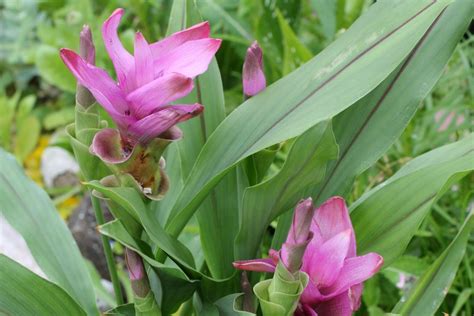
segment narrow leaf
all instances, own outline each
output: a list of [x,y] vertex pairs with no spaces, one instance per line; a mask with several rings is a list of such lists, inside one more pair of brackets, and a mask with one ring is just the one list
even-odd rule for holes
[[441,304],[449,289],[453,281],[460,263],[465,253],[468,240],[474,227],[474,213],[471,211],[460,230],[455,238],[445,251],[441,254],[424,275],[420,278],[407,295],[395,308],[392,312],[404,315],[434,315]]
[[90,315],[98,315],[92,283],[85,263],[71,234],[47,194],[28,178],[12,156],[0,148],[0,203],[2,213],[10,224],[23,236],[33,256],[40,267],[50,280],[56,283],[69,293],[82,307]]
[[35,315],[39,316],[62,315],[87,315],[84,311],[65,291],[55,284],[48,281],[40,277],[4,255],[0,255],[0,285],[0,313],[7,315]]
[[[316,124],[341,112],[372,90],[394,70],[406,57],[449,1],[418,1],[414,3],[410,1],[379,1],[346,32],[335,42],[320,54],[294,72],[270,86],[260,94],[248,100],[230,115],[213,133],[204,147],[173,209],[173,216],[165,227],[173,236],[179,233],[210,190],[232,166],[246,157],[273,144],[299,135]],[[345,93],[340,93],[342,87]]]
[[414,159],[392,177],[364,195],[351,206],[351,216],[357,240],[359,253],[376,252],[383,256],[385,264],[388,265],[402,253],[424,218],[428,214],[431,205],[445,190],[452,180],[460,177],[474,169],[474,133],[455,143],[438,148]]
[[258,248],[266,228],[270,222],[285,211],[294,208],[298,201],[306,197],[307,192],[324,177],[327,163],[337,157],[337,146],[332,131],[330,122],[322,122],[309,130],[296,139],[280,172],[272,178],[260,184],[247,188],[244,192],[241,214],[240,230],[236,240],[236,259],[249,259],[255,257]]
[[317,203],[321,203],[331,196],[336,195],[345,195],[350,191],[354,178],[375,163],[380,157],[400,135],[417,109],[421,101],[432,88],[441,75],[444,68],[455,48],[470,22],[474,13],[474,7],[470,0],[457,0],[451,5],[436,19],[410,54],[400,66],[383,82],[376,89],[336,117],[333,122],[335,135],[340,148],[340,158],[329,166],[327,175],[321,185],[315,188],[312,195]]

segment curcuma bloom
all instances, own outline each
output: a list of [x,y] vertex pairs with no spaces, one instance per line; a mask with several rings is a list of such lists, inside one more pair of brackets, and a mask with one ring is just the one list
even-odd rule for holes
[[[104,70],[94,66],[92,54],[81,54],[84,58],[70,49],[61,49],[60,56],[66,65],[78,81],[78,97],[83,96],[84,86],[108,113],[117,125],[118,129],[105,128],[96,133],[89,150],[103,161],[118,175],[123,176],[119,182],[128,182],[129,176],[134,180],[133,184],[151,199],[161,199],[168,189],[167,178],[163,170],[165,161],[160,157],[168,143],[181,138],[182,132],[175,125],[200,114],[203,110],[202,104],[170,104],[190,93],[194,87],[193,78],[205,72],[221,43],[220,39],[210,38],[210,28],[207,22],[201,23],[156,42],[149,44],[140,32],[136,33],[134,44],[134,55],[130,54],[121,44],[117,31],[121,19],[124,13],[123,9],[116,9],[102,26],[102,34],[105,46],[114,66],[118,82],[114,81]],[[87,33],[81,34],[81,40],[86,48],[93,49],[91,33],[87,28]]]
[[[301,270],[309,275],[309,281],[300,299],[295,315],[301,316],[305,315],[312,316],[341,316],[350,315],[360,307],[360,302],[363,286],[363,282],[373,276],[381,267],[383,263],[383,258],[374,252],[361,256],[356,256],[356,244],[354,232],[347,208],[343,199],[339,197],[333,197],[320,206],[315,212],[311,222],[310,230],[313,236],[307,247],[303,256]],[[283,260],[285,245],[280,252],[270,250],[270,258],[264,259],[238,261],[233,264],[237,269],[265,272],[273,272],[279,260]],[[290,234],[294,230],[290,228]]]
[[62,49],[60,54],[62,59],[81,85],[85,86],[113,119],[118,127],[122,141],[132,146],[137,143],[146,144],[157,137],[162,137],[175,139],[180,137],[181,133],[176,128],[172,129],[177,123],[187,120],[203,112],[203,106],[199,104],[185,104],[169,105],[174,101],[189,94],[193,88],[193,78],[207,70],[209,64],[220,45],[221,40],[209,38],[210,30],[208,22],[204,22],[170,36],[155,43],[149,44],[140,32],[136,33],[134,44],[134,56],[125,50],[120,41],[117,33],[117,29],[123,13],[123,9],[116,9],[104,23],[102,29],[102,35],[106,49],[113,63],[117,77],[118,84],[102,69],[96,67],[70,49]]

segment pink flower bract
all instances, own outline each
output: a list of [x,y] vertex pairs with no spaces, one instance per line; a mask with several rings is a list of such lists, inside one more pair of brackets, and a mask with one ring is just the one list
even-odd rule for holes
[[[378,272],[383,263],[383,258],[374,252],[361,256],[356,256],[356,245],[354,232],[345,201],[339,197],[333,197],[321,205],[315,212],[311,224],[310,230],[313,236],[307,247],[303,257],[303,261],[301,269],[309,275],[310,280],[302,295],[295,315],[340,316],[350,315],[359,308],[363,285],[362,283]],[[271,249],[270,258],[262,259],[238,261],[234,263],[235,268],[246,270],[266,272],[273,272],[280,257],[277,251]]]
[[121,136],[131,143],[139,142],[145,144],[166,131],[176,124],[199,114],[203,111],[203,106],[199,104],[191,104],[169,105],[174,101],[189,94],[193,88],[193,78],[207,70],[209,64],[220,46],[221,40],[210,38],[210,28],[208,22],[204,22],[170,36],[160,41],[149,44],[140,32],[136,33],[134,45],[134,55],[130,54],[122,45],[117,34],[117,29],[123,13],[123,9],[116,9],[104,23],[102,29],[102,34],[106,49],[113,63],[117,77],[118,84],[102,69],[98,68],[69,49],[61,49],[60,55],[62,59],[81,85],[85,86],[93,95],[99,104],[103,106],[118,126]]

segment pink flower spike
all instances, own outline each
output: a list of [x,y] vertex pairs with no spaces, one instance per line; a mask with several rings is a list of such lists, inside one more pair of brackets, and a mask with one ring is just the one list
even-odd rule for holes
[[154,59],[158,59],[166,53],[177,48],[181,45],[189,41],[197,40],[207,38],[209,38],[210,34],[210,29],[209,22],[205,21],[182,31],[173,34],[160,41],[151,44],[150,47]]
[[[282,248],[279,258],[284,264],[289,261],[290,253],[295,249],[294,245],[303,241],[305,233],[313,236],[305,249],[300,270],[309,274],[309,282],[301,296],[295,315],[316,315],[323,316],[330,315],[349,316],[360,307],[360,300],[363,288],[363,283],[379,271],[383,264],[383,258],[374,252],[361,256],[356,256],[356,249],[354,232],[345,201],[339,197],[332,197],[315,210],[312,218],[309,234],[306,226],[309,219],[304,219],[303,209],[309,209],[310,199],[301,202],[298,206],[287,239]],[[262,265],[261,260],[265,260],[275,267],[278,262],[274,259],[262,259],[258,260],[248,260],[233,266],[239,269],[268,272],[258,265]],[[271,257],[276,258],[275,251],[271,250]]]
[[[209,38],[210,32],[209,22],[204,22],[177,33],[150,45],[140,32],[136,33],[134,44],[134,55],[130,54],[122,45],[117,32],[124,10],[117,8],[103,24],[102,35],[106,49],[115,68],[118,84],[103,70],[93,65],[95,55],[92,43],[92,36],[89,28],[85,27],[81,35],[81,47],[83,58],[69,49],[62,49],[60,54],[63,61],[76,78],[80,87],[89,90],[96,100],[107,112],[119,127],[122,144],[137,144],[146,145],[155,137],[164,137],[169,140],[175,140],[181,138],[181,131],[173,126],[197,115],[203,111],[203,105],[183,105],[171,106],[170,104],[190,93],[193,89],[193,77],[205,73],[222,40]],[[93,104],[93,98],[89,97],[92,101],[86,100],[80,104]],[[79,93],[81,97],[85,93]]]
[[263,70],[263,55],[262,50],[255,40],[249,48],[248,48],[246,57],[244,62],[243,69],[243,91],[246,96],[253,96],[257,94],[266,88],[266,79]]

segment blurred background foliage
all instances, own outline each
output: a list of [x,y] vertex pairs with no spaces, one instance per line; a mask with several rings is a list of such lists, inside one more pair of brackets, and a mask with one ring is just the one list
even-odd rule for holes
[[[97,65],[113,73],[112,65],[105,52],[100,34],[101,23],[117,7],[126,8],[126,14],[120,27],[120,37],[131,52],[134,30],[140,30],[150,42],[161,38],[165,33],[172,0],[0,0],[0,145],[13,153],[24,166],[29,176],[44,187],[40,166],[41,155],[47,146],[60,146],[69,150],[68,142],[64,137],[64,127],[74,120],[74,101],[75,81],[59,58],[59,49],[63,47],[78,50],[78,36],[83,24],[90,24],[94,36],[97,54]],[[368,0],[197,0],[203,18],[211,23],[213,36],[225,39],[217,55],[224,85],[227,111],[231,111],[242,102],[241,70],[246,49],[254,39],[263,47],[265,71],[269,84],[286,75],[326,47],[346,29],[374,1]],[[455,140],[472,131],[474,107],[474,37],[468,32],[457,48],[438,83],[422,104],[402,135],[385,155],[371,168],[358,177],[351,196],[352,201],[392,175],[413,157]],[[363,298],[364,306],[360,314],[378,315],[390,310],[413,283],[441,253],[454,238],[468,209],[473,208],[474,178],[472,174],[450,189],[435,205],[411,242],[407,252],[392,265],[367,283]],[[439,311],[457,315],[472,315],[474,311],[474,243],[471,235],[468,248],[453,285]],[[57,189],[47,189],[65,219],[77,205],[82,195],[78,186]],[[272,168],[278,170],[285,158],[288,147],[283,143]],[[268,234],[274,233],[270,227]]]

